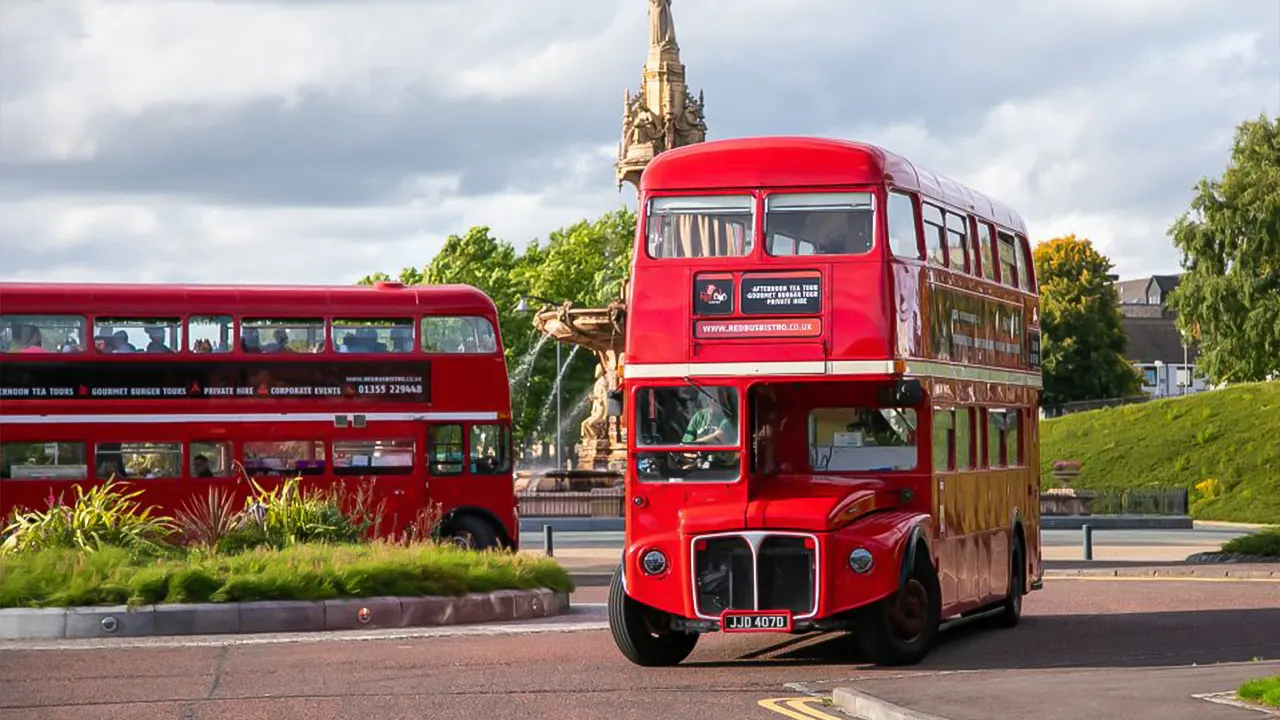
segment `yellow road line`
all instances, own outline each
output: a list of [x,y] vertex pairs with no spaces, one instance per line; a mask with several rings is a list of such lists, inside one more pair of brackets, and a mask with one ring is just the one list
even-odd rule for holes
[[823,699],[812,697],[803,697],[799,698],[777,698],[758,701],[760,706],[794,720],[843,720],[838,717],[819,710],[811,705],[824,705]]
[[1046,580],[1122,581],[1151,582],[1206,582],[1229,583],[1280,583],[1280,578],[1243,578],[1221,577],[1169,576],[1116,576],[1094,575],[1062,575],[1058,576],[1047,576]]

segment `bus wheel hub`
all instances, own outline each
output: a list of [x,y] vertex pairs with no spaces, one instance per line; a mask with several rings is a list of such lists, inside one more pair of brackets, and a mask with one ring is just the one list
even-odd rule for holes
[[904,640],[911,640],[923,633],[926,626],[928,601],[927,593],[923,585],[919,580],[913,578],[908,580],[906,584],[899,592],[891,610],[890,617],[892,625],[896,633]]

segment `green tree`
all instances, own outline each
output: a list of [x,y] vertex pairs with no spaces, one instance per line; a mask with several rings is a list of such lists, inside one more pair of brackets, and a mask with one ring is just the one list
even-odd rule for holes
[[1070,235],[1041,242],[1033,252],[1041,296],[1042,364],[1044,384],[1043,401],[1047,404],[1128,396],[1138,393],[1141,387],[1141,376],[1124,358],[1127,339],[1121,324],[1117,292],[1108,279],[1113,264],[1087,240]]
[[1198,369],[1213,383],[1257,381],[1280,374],[1280,118],[1273,120],[1264,115],[1238,125],[1229,163],[1219,180],[1201,179],[1189,210],[1176,220],[1168,231],[1176,247],[1183,253],[1182,264],[1185,271],[1168,304],[1177,312],[1179,329],[1199,344]]
[[630,267],[636,222],[636,214],[625,207],[603,215],[594,221],[582,220],[551,233],[544,248],[535,240],[524,253],[527,261],[523,267],[531,293],[548,299],[571,300],[579,307],[602,306],[610,301],[621,297],[623,283]]

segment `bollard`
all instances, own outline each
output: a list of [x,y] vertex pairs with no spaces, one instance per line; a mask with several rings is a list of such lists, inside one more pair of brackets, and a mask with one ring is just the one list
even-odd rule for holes
[[1082,525],[1083,535],[1083,558],[1086,560],[1093,560],[1093,551],[1092,526],[1088,524]]
[[543,527],[543,533],[544,551],[547,557],[552,557],[554,552],[553,528],[549,523]]

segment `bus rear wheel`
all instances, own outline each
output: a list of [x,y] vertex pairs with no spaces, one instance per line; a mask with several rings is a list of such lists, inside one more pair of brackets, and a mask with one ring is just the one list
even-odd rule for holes
[[447,534],[454,544],[464,549],[483,550],[495,548],[498,544],[497,534],[492,526],[484,520],[473,515],[461,515],[450,522]]
[[892,595],[871,605],[859,614],[854,630],[857,641],[868,660],[881,666],[912,665],[923,659],[934,644],[941,621],[941,592],[938,577],[927,557],[922,554],[917,554],[905,583]]
[[698,635],[659,627],[665,613],[647,607],[626,595],[621,579],[621,568],[617,568],[611,579],[608,600],[608,616],[610,629],[615,643],[624,656],[634,664],[647,667],[669,666],[678,664],[689,656],[697,644]]

